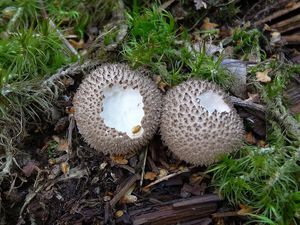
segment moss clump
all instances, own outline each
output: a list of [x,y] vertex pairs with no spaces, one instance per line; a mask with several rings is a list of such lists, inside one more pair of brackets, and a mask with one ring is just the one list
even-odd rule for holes
[[195,50],[191,47],[189,38],[185,30],[181,31],[176,27],[175,20],[170,13],[155,6],[150,9],[145,9],[140,12],[135,11],[127,16],[127,21],[130,31],[129,35],[123,47],[123,56],[133,67],[142,66],[146,66],[155,73],[161,75],[164,81],[168,84],[172,86],[192,77],[196,77],[215,82],[221,86],[229,87],[231,81],[229,73],[221,67],[221,63],[222,57],[216,59],[212,56],[207,56],[204,45],[199,52]]

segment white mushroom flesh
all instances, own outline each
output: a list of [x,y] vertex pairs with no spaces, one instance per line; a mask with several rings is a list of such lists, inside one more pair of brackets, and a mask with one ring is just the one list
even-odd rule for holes
[[230,108],[225,102],[222,97],[216,93],[212,91],[208,91],[203,93],[197,97],[197,102],[208,111],[209,114],[212,114],[215,110],[220,113],[225,112],[230,112]]
[[[103,120],[105,125],[111,128],[115,128],[117,131],[126,133],[130,138],[136,138],[140,137],[143,133],[142,120],[144,116],[144,112],[143,108],[144,106],[143,102],[143,98],[139,91],[135,89],[128,87],[125,89],[119,85],[113,85],[115,86],[105,88],[103,92],[104,96],[103,105],[103,109],[100,115]],[[135,129],[138,127],[141,129]]]

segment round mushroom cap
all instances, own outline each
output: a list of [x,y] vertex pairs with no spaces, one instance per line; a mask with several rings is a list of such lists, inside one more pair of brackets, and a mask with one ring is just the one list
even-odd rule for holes
[[104,153],[119,154],[125,154],[137,151],[142,147],[147,144],[154,135],[159,125],[161,108],[161,94],[156,85],[151,79],[147,77],[145,71],[131,70],[126,64],[105,64],[92,71],[81,83],[73,99],[73,105],[75,110],[74,115],[79,132],[87,143],[93,148]]
[[229,100],[229,96],[215,84],[199,80],[189,80],[173,88],[168,91],[165,97],[161,121],[161,135],[164,142],[175,155],[182,160],[195,165],[209,165],[217,161],[220,155],[231,152],[240,147],[243,141],[244,132],[243,123],[232,104]]

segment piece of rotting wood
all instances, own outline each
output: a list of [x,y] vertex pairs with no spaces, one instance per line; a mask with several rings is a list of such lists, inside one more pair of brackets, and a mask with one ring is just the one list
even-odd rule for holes
[[259,20],[254,23],[255,26],[261,25],[265,23],[267,23],[282,16],[287,14],[299,8],[300,8],[300,2],[299,2],[295,4],[290,7],[279,10],[272,14],[264,18]]
[[129,214],[132,221],[133,225],[139,225],[148,224],[163,225],[174,224],[186,222],[190,222],[190,224],[196,224],[191,221],[198,221],[203,218],[209,219],[210,215],[216,212],[218,208],[218,205],[221,200],[217,195],[213,194],[210,194],[202,196],[195,196],[187,199],[183,199],[175,200],[152,206],[130,211],[129,209]]
[[288,45],[300,45],[300,33],[297,34],[282,36],[282,40]]
[[274,24],[270,26],[272,28],[270,29],[274,29],[281,33],[283,33],[300,28],[300,15],[296,15],[296,16],[289,18]]

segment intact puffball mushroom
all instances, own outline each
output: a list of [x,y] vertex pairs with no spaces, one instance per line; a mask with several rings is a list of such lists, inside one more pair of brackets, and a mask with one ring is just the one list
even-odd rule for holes
[[173,153],[180,159],[195,165],[208,165],[216,162],[221,154],[229,153],[235,150],[242,142],[244,132],[242,120],[238,115],[232,104],[230,103],[228,95],[217,86],[206,81],[194,80],[189,80],[175,87],[167,92],[164,103],[161,121],[161,135],[164,142]]
[[93,148],[105,153],[118,154],[124,154],[136,151],[148,143],[155,133],[159,125],[161,108],[161,94],[152,80],[146,76],[145,72],[132,70],[124,64],[107,64],[97,68],[92,72],[83,80],[76,93],[73,100],[74,109],[75,109],[74,115],[79,132],[87,143]]

